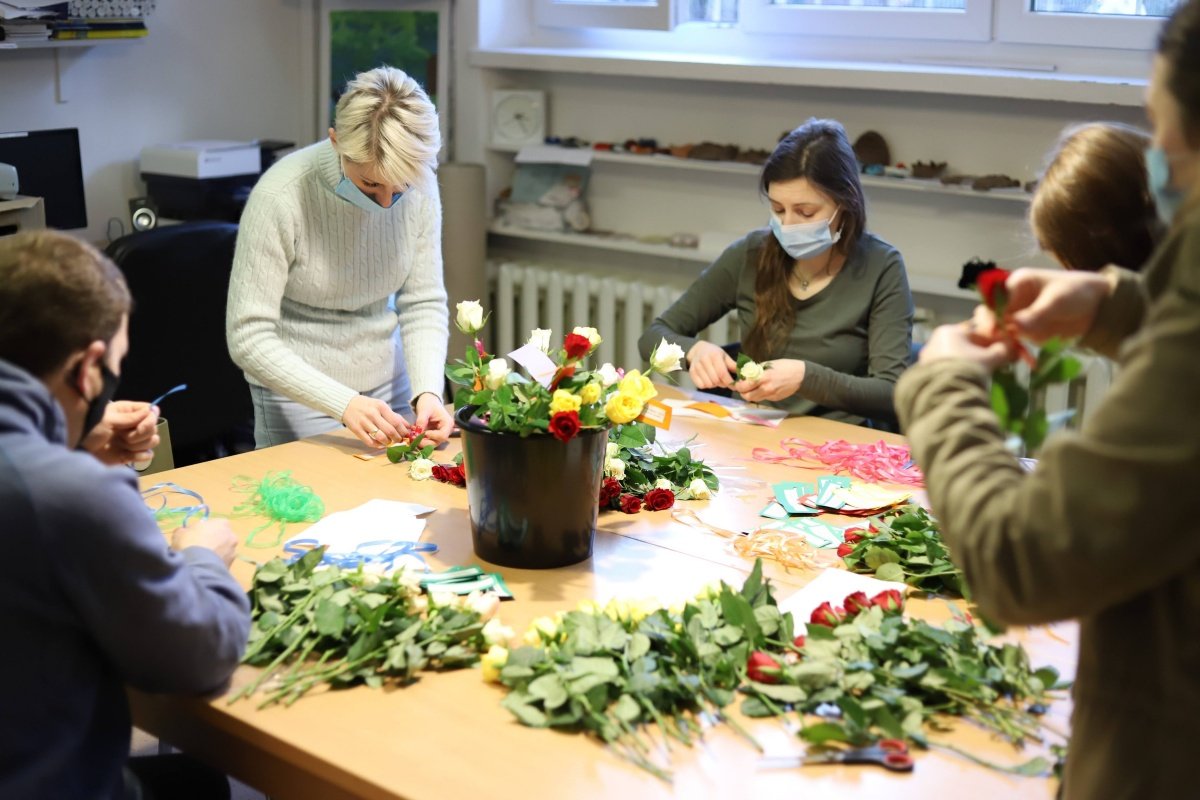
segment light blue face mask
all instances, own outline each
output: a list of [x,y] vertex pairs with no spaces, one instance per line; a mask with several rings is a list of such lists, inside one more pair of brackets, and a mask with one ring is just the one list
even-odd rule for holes
[[363,210],[377,212],[390,210],[395,208],[397,203],[402,197],[404,192],[393,193],[391,206],[384,208],[372,198],[366,194],[352,181],[348,177],[343,170],[342,178],[335,188],[335,194]]
[[776,238],[789,256],[797,260],[810,258],[822,254],[840,240],[841,231],[833,232],[831,224],[837,212],[830,219],[784,226],[775,214],[771,215],[769,224]]
[[1184,200],[1184,193],[1170,186],[1170,165],[1169,158],[1165,151],[1157,147],[1152,147],[1145,150],[1145,159],[1149,182],[1149,188],[1155,200],[1158,217],[1165,224],[1169,226],[1176,215]]

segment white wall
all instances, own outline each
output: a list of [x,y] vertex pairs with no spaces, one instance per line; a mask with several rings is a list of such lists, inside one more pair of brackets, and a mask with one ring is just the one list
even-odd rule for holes
[[[303,144],[311,140],[314,111],[313,0],[205,0],[201,2],[162,2],[146,23],[151,33],[143,40],[68,49],[0,50],[0,131],[64,127],[79,127],[89,222],[86,237],[103,242],[108,219],[117,217],[129,231],[128,199],[145,192],[137,173],[137,159],[143,145],[192,139],[284,139]],[[56,96],[56,72],[59,79],[62,103]]]

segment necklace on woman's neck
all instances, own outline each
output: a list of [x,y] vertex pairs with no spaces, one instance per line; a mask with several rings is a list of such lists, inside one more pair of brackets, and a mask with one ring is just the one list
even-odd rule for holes
[[834,258],[834,253],[831,249],[825,265],[823,268],[809,277],[805,277],[802,272],[798,269],[796,271],[800,285],[801,291],[807,291],[811,282],[815,280],[824,274],[828,274]]

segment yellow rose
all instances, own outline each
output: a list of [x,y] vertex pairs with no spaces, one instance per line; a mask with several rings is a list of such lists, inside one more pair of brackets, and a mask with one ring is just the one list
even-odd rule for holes
[[601,392],[601,388],[599,384],[594,382],[590,382],[583,387],[580,391],[580,399],[583,404],[593,404],[599,400]]
[[608,419],[617,424],[625,424],[632,421],[641,414],[644,403],[637,396],[619,390],[611,396],[605,405],[605,412]]
[[635,396],[643,404],[657,395],[657,392],[649,378],[643,375],[637,370],[631,370],[620,380],[618,387],[619,391]]
[[578,411],[581,405],[581,398],[566,390],[558,389],[553,394],[550,406],[550,410],[552,414],[574,411]]
[[493,645],[481,658],[482,677],[487,682],[500,682],[500,671],[506,664],[509,653],[507,649],[499,645]]

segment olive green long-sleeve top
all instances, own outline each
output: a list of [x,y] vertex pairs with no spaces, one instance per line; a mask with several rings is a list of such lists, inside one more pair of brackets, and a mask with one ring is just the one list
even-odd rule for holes
[[988,375],[972,362],[948,361],[917,365],[898,381],[896,405],[953,558],[961,565],[981,611],[1004,623],[1031,624],[1071,618],[1081,619],[1080,651],[1074,692],[1075,706],[1065,782],[1067,798],[1175,798],[1196,796],[1194,765],[1200,733],[1200,511],[1195,500],[1200,476],[1200,202],[1185,211],[1140,278],[1136,274],[1107,267],[1115,287],[1082,344],[1119,359],[1120,369],[1106,396],[1078,432],[1062,432],[1046,443],[1034,472],[1026,474],[1007,451],[988,398]]
[[[860,425],[865,419],[894,420],[892,396],[895,383],[909,360],[914,308],[902,257],[894,247],[872,235],[864,234],[852,249],[842,269],[824,289],[810,298],[792,300],[796,321],[779,351],[768,354],[768,359],[796,359],[805,361],[805,375],[795,395],[769,405],[783,408],[793,415],[816,415]],[[773,235],[769,229],[759,229],[731,245],[666,312],[656,319],[638,341],[641,353],[646,359],[661,339],[676,343],[688,352],[697,340],[697,334],[735,308],[741,337],[750,332],[756,318],[755,284],[761,248]]]

